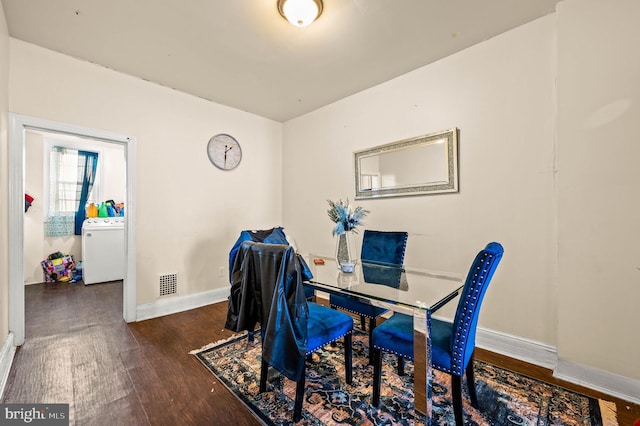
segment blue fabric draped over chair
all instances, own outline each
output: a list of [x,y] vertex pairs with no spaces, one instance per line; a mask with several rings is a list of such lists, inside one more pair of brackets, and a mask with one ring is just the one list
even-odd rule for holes
[[[282,227],[276,227],[266,230],[243,230],[234,244],[229,254],[229,279],[231,282],[232,276],[232,271],[234,260],[242,242],[247,241],[261,242],[267,244],[278,244],[291,245]],[[314,294],[313,288],[308,286],[304,286],[305,296],[310,300],[313,298]],[[310,279],[311,274],[310,270],[306,270],[304,274],[308,275],[304,277],[306,280]]]
[[232,271],[236,255],[243,241],[249,241],[260,242],[270,244],[280,244],[289,245],[289,243],[282,227],[276,227],[266,230],[243,230],[240,234],[230,251],[229,256],[229,279],[231,282],[232,276]]
[[[365,263],[380,264],[392,266],[400,266],[403,264],[407,240],[408,236],[407,232],[393,232],[369,230],[364,230],[361,255],[361,261],[364,266]],[[373,347],[371,343],[371,334],[376,325],[376,319],[387,311],[387,309],[373,306],[367,300],[340,295],[330,294],[330,306],[333,308],[340,308],[353,313],[359,315],[361,319],[361,328],[366,329],[365,323],[367,318],[369,319],[369,358],[371,364],[373,361]]]
[[308,355],[328,344],[344,338],[345,354],[345,382],[350,385],[352,378],[352,358],[351,339],[353,320],[349,315],[306,300],[303,287],[303,272],[306,266],[303,259],[288,245],[258,243],[244,240],[237,251],[232,272],[232,293],[230,297],[226,327],[234,331],[253,331],[256,324],[261,323],[262,353],[260,392],[264,392],[267,386],[268,368],[272,366],[290,379],[297,382],[293,416],[294,423],[301,418],[305,382],[305,360]]
[[[498,243],[492,242],[477,254],[471,266],[462,290],[453,323],[432,318],[430,322],[431,366],[452,376],[452,398],[456,425],[463,425],[462,394],[461,385],[462,377],[465,371],[472,405],[477,408],[477,400],[473,372],[473,357],[477,324],[481,305],[484,295],[504,252],[503,247]],[[375,407],[379,404],[382,369],[382,351],[392,353],[412,360],[414,356],[414,334],[413,317],[396,312],[392,317],[374,329],[372,339],[374,348],[374,377],[372,402]]]

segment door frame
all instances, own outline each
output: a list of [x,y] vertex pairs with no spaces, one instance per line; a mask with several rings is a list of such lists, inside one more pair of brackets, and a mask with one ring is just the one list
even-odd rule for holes
[[136,322],[136,245],[135,206],[136,150],[137,142],[135,137],[22,115],[9,112],[9,144],[8,148],[9,194],[9,251],[8,255],[9,303],[9,331],[13,333],[15,346],[23,345],[25,338],[24,261],[24,203],[25,145],[25,131],[32,130],[71,135],[124,145],[126,164],[126,217],[125,236],[126,246],[125,250],[126,268],[123,284],[123,317],[126,322]]

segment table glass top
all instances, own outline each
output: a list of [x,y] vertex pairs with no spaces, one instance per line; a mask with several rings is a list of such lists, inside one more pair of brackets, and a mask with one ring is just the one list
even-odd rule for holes
[[[401,305],[409,308],[435,311],[443,301],[448,301],[459,293],[463,283],[463,278],[460,274],[405,268],[389,265],[382,265],[358,262],[353,273],[345,273],[340,271],[335,260],[320,256],[309,255],[304,257],[314,277],[309,282],[318,290],[365,297],[371,300],[386,303]],[[316,264],[313,259],[322,259],[325,264]]]

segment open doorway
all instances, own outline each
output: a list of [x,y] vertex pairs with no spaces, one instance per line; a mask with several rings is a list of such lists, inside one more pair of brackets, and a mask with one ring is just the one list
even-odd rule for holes
[[[124,202],[126,198],[126,163],[124,153],[124,145],[62,134],[31,130],[25,130],[25,198],[32,204],[24,211],[24,277],[25,285],[39,284],[46,281],[76,282],[81,280],[86,284],[124,279]],[[88,232],[82,224],[84,218],[99,214],[96,206],[100,206],[100,215],[109,217],[98,224],[108,226],[114,230],[97,234]],[[84,237],[114,234],[112,238],[96,242],[88,247],[91,252],[89,262],[104,261],[97,265],[87,265],[85,240],[92,242],[96,239]],[[42,260],[48,260],[49,271],[45,272],[41,264]],[[83,279],[82,271],[89,267],[89,279]],[[82,216],[75,214],[81,202]],[[86,223],[93,225],[95,219]],[[53,256],[61,259],[54,262]],[[53,262],[61,264],[53,267]]]
[[81,143],[103,143],[120,147],[124,150],[125,168],[127,220],[125,230],[125,271],[123,283],[123,317],[128,323],[136,320],[135,280],[135,169],[135,149],[136,139],[130,136],[117,134],[100,130],[87,128],[25,116],[10,113],[9,158],[9,179],[10,183],[9,228],[9,328],[13,335],[15,345],[19,347],[25,340],[25,306],[24,302],[25,268],[24,240],[25,236],[25,203],[25,148],[29,135],[58,135],[59,137],[75,139]]

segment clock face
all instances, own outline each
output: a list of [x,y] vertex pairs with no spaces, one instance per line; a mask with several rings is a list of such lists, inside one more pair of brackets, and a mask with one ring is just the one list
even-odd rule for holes
[[242,152],[239,143],[231,136],[227,134],[219,134],[214,136],[209,140],[207,148],[208,157],[213,164],[220,169],[225,170],[230,170],[235,168],[240,163],[242,156]]

